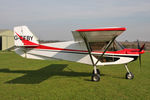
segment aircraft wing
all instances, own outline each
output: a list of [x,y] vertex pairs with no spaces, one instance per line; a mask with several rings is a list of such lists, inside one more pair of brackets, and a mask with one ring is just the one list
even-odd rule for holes
[[86,38],[88,42],[107,42],[111,40],[115,37],[119,36],[122,32],[126,30],[126,28],[122,27],[111,27],[107,28],[103,28],[89,29],[81,29],[73,31],[72,32],[73,36],[75,41],[79,42],[84,41],[81,35],[84,35]]
[[[104,28],[88,29],[82,29],[76,30],[72,32],[73,34],[74,40],[79,42],[83,42],[81,41],[85,42],[90,58],[92,62],[93,66],[96,66],[97,64],[104,55],[105,53],[108,49],[112,43],[113,43],[117,36],[119,36],[122,32],[126,30],[126,28],[122,27],[113,27],[109,28]],[[101,50],[104,45],[106,45],[106,46],[102,54],[100,55],[102,56],[99,56],[97,61],[95,63],[92,56],[92,53],[90,52],[97,50]]]

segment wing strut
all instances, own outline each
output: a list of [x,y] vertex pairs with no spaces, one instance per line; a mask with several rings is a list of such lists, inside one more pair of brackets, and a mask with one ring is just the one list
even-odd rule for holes
[[110,41],[109,42],[106,47],[102,55],[98,57],[98,59],[96,63],[94,64],[97,65],[97,64],[104,55],[106,51],[107,51],[110,46],[114,41],[116,37],[115,37]]
[[82,37],[84,41],[88,51],[93,67],[95,65],[94,62],[91,52],[91,48],[89,44],[85,34],[84,33],[80,33],[79,31],[81,37]]

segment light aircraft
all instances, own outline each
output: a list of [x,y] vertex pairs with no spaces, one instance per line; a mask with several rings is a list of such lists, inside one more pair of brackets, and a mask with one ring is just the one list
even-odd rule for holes
[[97,70],[97,66],[113,65],[118,64],[124,64],[125,67],[127,71],[126,75],[126,79],[133,79],[134,75],[130,72],[127,66],[127,64],[131,62],[136,60],[139,56],[140,63],[141,61],[141,56],[144,52],[143,47],[144,49],[145,43],[144,45],[140,47],[138,42],[138,49],[128,49],[123,47],[120,43],[115,40],[118,36],[126,30],[126,28],[124,27],[108,27],[102,28],[84,29],[80,29],[73,31],[72,32],[74,39],[74,41],[61,42],[40,44],[37,37],[29,30],[27,26],[16,26],[18,27],[14,27],[14,35],[15,45],[16,47],[15,52],[21,56],[27,58],[36,59],[40,59],[44,60],[53,58],[56,59],[60,59],[77,62],[92,65],[93,67],[92,77],[92,81],[99,81],[100,79],[100,72],[98,68]]

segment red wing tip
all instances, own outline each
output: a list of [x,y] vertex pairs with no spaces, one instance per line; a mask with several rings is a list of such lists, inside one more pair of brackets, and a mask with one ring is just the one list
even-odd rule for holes
[[119,28],[103,28],[91,29],[81,29],[75,31],[82,32],[95,31],[125,31],[127,29],[125,27],[121,27]]

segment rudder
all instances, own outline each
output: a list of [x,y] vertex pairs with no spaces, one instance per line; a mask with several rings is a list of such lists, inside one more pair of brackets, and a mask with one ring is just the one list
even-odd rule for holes
[[14,36],[15,46],[35,46],[39,45],[38,38],[29,30],[27,26],[17,26],[19,27],[14,27]]

